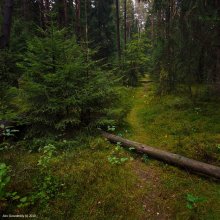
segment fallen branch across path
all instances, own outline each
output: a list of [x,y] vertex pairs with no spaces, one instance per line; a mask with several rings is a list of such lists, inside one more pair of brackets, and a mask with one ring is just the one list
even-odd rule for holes
[[115,143],[120,142],[123,147],[134,147],[138,153],[144,153],[152,157],[153,158],[160,160],[173,165],[187,169],[190,171],[198,172],[199,173],[204,174],[220,179],[220,167],[201,162],[191,159],[182,156],[177,154],[171,153],[151,147],[148,146],[143,144],[128,140],[118,136],[102,131],[102,136],[109,140],[111,142]]

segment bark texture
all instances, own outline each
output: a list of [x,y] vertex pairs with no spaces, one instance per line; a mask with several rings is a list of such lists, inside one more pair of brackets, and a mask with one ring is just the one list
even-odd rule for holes
[[80,16],[81,12],[80,7],[81,7],[80,0],[75,0],[75,14],[76,12],[75,17],[76,22],[75,29],[76,34],[77,38],[78,43],[79,42],[81,38],[81,31]]
[[120,61],[121,58],[121,52],[120,37],[120,21],[119,6],[119,1],[117,0],[115,0],[116,6],[116,21],[117,37],[117,41],[118,57]]

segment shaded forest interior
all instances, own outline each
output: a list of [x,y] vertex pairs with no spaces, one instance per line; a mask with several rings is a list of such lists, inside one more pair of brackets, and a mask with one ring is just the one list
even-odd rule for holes
[[134,153],[132,146],[126,151],[122,149],[121,142],[112,145],[98,133],[100,129],[136,141],[220,167],[220,0],[214,0],[81,0],[0,0],[0,25],[1,29],[0,42],[0,216],[11,214],[33,214],[42,219],[220,219],[220,185],[213,180],[192,175],[154,160],[148,155],[139,156]]

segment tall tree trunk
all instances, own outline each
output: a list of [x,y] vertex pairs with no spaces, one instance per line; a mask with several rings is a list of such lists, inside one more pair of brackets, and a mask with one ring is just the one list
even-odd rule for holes
[[68,21],[67,8],[67,0],[63,0],[64,14],[64,25],[67,26]]
[[154,16],[152,13],[151,18],[151,39],[153,43],[154,41]]
[[60,28],[62,28],[66,26],[67,24],[67,4],[66,0],[58,0],[58,21]]
[[50,5],[50,1],[48,0],[39,0],[40,15],[41,23],[41,27],[45,29],[46,29],[46,27],[49,23],[49,19]]
[[14,1],[12,0],[5,0],[4,4],[3,15],[2,31],[2,35],[0,41],[0,48],[3,49],[9,47],[10,36],[11,30],[12,14]]
[[22,2],[23,4],[23,8],[22,6],[23,14],[22,12],[24,20],[27,21],[28,19],[28,13],[29,9],[28,11],[29,7],[28,9],[28,4],[27,0],[23,0]]
[[44,0],[45,8],[46,12],[49,13],[50,9],[50,0]]
[[[88,29],[88,7],[87,0],[85,0],[84,10],[85,16],[85,39],[86,55],[86,64],[87,62],[86,74],[87,82],[89,79],[89,68],[88,64],[89,60],[89,46]],[[90,109],[86,106],[84,106],[82,107],[81,116],[81,122],[85,125],[89,125],[89,124],[91,120],[91,113]]]
[[[217,49],[217,53],[216,51],[217,56],[216,65],[216,74],[217,88],[219,91],[220,93],[220,44],[218,40]],[[220,18],[220,1],[215,0],[217,1],[215,3],[216,5],[218,17],[219,20]],[[219,39],[220,35],[220,25],[218,22],[218,27],[217,29],[218,35],[217,35]]]
[[40,24],[42,28],[45,28],[45,24],[44,13],[44,1],[43,0],[39,0],[38,2],[40,13]]
[[172,55],[171,48],[171,40],[170,36],[171,28],[171,16],[172,2],[173,1],[169,0],[166,7],[166,28],[165,32],[167,44],[166,57],[167,55],[167,65],[166,63],[167,68],[166,70],[168,73],[168,86],[169,92],[173,90],[174,88],[174,84],[172,68],[171,59]]
[[49,24],[49,20],[51,19],[49,19],[50,5],[50,0],[44,0],[44,10],[45,24]]
[[120,38],[120,24],[119,9],[119,1],[117,0],[115,0],[116,6],[116,20],[117,36],[117,41],[118,57],[120,61],[121,58],[121,53]]
[[127,37],[127,0],[124,0],[124,48],[126,51]]
[[76,15],[76,23],[75,30],[77,38],[78,43],[79,42],[81,38],[81,31],[80,16],[81,13],[80,12],[80,7],[81,3],[80,5],[80,0],[75,0],[75,5],[76,9],[75,7],[76,12],[75,17]]

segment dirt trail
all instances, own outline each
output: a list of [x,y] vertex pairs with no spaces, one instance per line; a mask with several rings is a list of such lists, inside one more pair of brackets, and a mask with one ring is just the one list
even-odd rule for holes
[[[134,171],[138,177],[141,181],[141,185],[137,186],[143,188],[146,192],[142,199],[142,205],[145,212],[143,219],[154,219],[152,220],[159,219],[170,219],[171,215],[171,211],[166,205],[166,195],[162,192],[164,192],[163,187],[160,180],[160,176],[163,171],[160,167],[152,163],[145,164],[141,159],[137,159],[133,164]],[[131,112],[128,114],[127,121],[131,127],[133,133],[129,137],[130,139],[138,142],[147,144],[149,139],[148,135],[147,135],[146,131],[142,125],[139,115],[140,109],[146,108],[145,101],[146,103],[146,98],[148,87],[148,83],[144,82],[148,80],[146,76],[142,85],[134,89],[133,97],[133,106]]]

